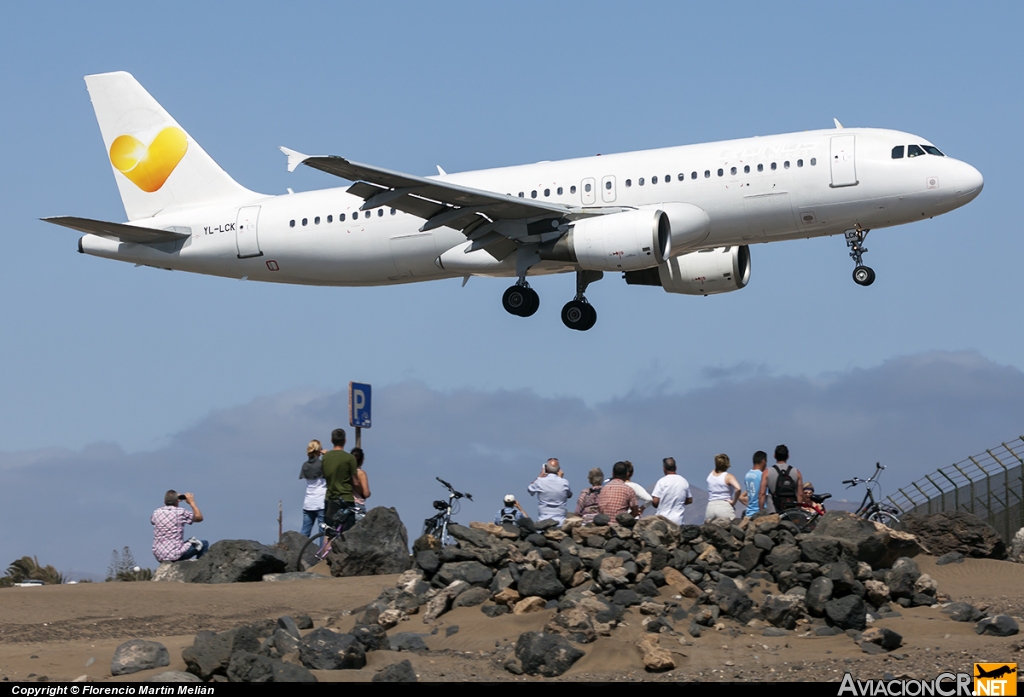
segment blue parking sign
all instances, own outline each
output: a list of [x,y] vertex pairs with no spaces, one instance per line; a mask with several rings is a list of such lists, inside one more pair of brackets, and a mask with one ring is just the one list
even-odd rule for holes
[[364,428],[371,428],[371,385],[359,383],[349,382],[349,405],[350,425],[353,427]]

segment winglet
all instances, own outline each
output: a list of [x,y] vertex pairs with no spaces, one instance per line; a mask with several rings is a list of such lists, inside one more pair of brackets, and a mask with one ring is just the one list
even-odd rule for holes
[[844,129],[843,125],[840,123],[838,119],[835,118],[833,119],[835,126],[836,129]]
[[447,174],[443,168],[439,165],[436,165],[437,171],[438,169],[438,174],[439,176],[443,176]]
[[294,172],[297,167],[310,157],[310,156],[282,146],[279,148],[287,157],[287,168],[288,172]]

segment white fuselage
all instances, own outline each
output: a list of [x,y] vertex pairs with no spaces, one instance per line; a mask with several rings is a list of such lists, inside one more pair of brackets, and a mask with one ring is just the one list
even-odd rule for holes
[[[964,205],[980,193],[984,180],[968,163],[935,154],[893,159],[893,147],[931,144],[918,136],[891,130],[849,128],[786,134],[443,175],[437,179],[497,193],[577,206],[640,208],[675,202],[698,205],[710,218],[710,232],[698,246],[673,250],[673,256],[701,249],[831,235],[849,230],[881,228],[933,217]],[[83,253],[152,266],[227,277],[273,282],[333,286],[373,286],[471,275],[516,276],[515,256],[505,265],[445,271],[437,261],[439,255],[467,241],[461,231],[444,227],[420,233],[423,219],[386,207],[360,212],[364,201],[339,187],[303,193],[245,199],[132,221],[132,225],[190,233],[189,238],[159,245],[126,243],[88,234],[78,244]],[[530,268],[530,275],[574,270],[570,263],[543,261]]]

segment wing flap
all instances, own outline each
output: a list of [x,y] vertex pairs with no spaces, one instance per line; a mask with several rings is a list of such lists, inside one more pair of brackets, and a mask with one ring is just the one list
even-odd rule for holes
[[154,244],[172,242],[189,237],[189,234],[170,230],[161,230],[157,229],[70,216],[59,216],[40,219],[46,222],[114,240],[140,244]]

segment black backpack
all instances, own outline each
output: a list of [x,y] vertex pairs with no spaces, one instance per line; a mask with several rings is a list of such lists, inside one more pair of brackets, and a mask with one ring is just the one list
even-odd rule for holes
[[796,508],[799,504],[796,480],[790,474],[792,466],[788,466],[786,470],[782,471],[777,465],[772,465],[778,474],[775,487],[772,493],[773,501],[777,512],[781,512],[789,509]]

